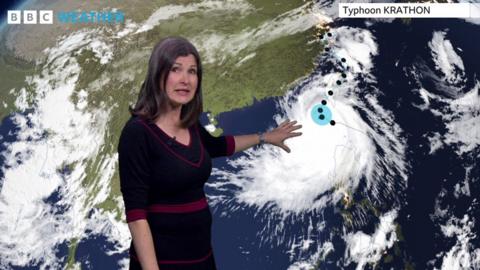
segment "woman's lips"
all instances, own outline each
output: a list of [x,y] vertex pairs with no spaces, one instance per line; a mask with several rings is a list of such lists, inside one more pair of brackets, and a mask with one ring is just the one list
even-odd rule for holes
[[190,91],[187,89],[178,89],[174,91],[181,95],[188,95]]

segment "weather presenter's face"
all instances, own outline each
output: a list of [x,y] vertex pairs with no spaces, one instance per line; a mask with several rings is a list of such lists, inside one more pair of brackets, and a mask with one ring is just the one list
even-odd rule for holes
[[187,56],[179,56],[175,61],[171,69],[168,74],[165,89],[168,97],[170,101],[173,106],[181,105],[185,105],[193,99],[198,84],[197,67],[196,61],[195,57],[191,53]]

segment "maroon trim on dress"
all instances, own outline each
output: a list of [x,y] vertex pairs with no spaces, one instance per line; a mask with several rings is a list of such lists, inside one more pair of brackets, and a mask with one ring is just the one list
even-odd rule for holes
[[208,254],[205,256],[199,259],[193,260],[159,260],[158,262],[161,264],[190,264],[199,263],[204,261],[208,259],[212,254],[212,250],[210,250]]
[[202,199],[190,203],[180,204],[153,204],[148,207],[148,212],[161,213],[187,213],[199,211],[204,209],[208,207],[207,199],[204,196]]
[[[208,259],[212,254],[213,253],[211,249],[210,250],[207,255],[199,259],[191,260],[159,260],[158,263],[161,264],[190,264],[199,263],[204,261]],[[133,254],[130,254],[131,257],[137,261],[139,261],[137,256]]]
[[141,219],[146,219],[147,217],[147,211],[144,209],[134,209],[127,211],[126,214],[127,223],[130,222]]
[[229,135],[225,136],[225,137],[227,145],[227,150],[226,152],[227,156],[230,156],[234,154],[235,150],[235,143],[234,136],[230,135]]
[[193,137],[190,128],[188,128],[189,136],[190,136],[188,145],[186,145],[176,140],[169,135],[158,126],[155,124],[153,124],[156,128],[157,129],[163,134],[167,137],[170,139],[168,140],[173,140],[173,141],[181,146],[188,148],[190,148],[192,145]]
[[[146,127],[162,145],[170,152],[175,156],[185,162],[193,166],[198,168],[203,161],[204,157],[204,149],[202,144],[200,142],[200,147],[201,151],[200,156],[200,160],[196,163],[194,163],[186,159],[171,149],[166,143],[162,141],[154,131],[145,123],[141,120],[136,120],[140,123]],[[198,129],[197,131],[197,135],[199,138]],[[190,140],[192,143],[192,136]]]

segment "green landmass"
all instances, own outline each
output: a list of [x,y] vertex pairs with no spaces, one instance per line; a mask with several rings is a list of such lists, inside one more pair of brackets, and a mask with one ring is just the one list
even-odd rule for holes
[[75,258],[76,250],[78,246],[79,239],[75,238],[72,238],[69,244],[69,248],[67,260],[67,264],[65,268],[66,269],[74,269],[75,262]]
[[[28,93],[28,85],[26,81],[26,77],[35,74],[36,70],[35,64],[14,56],[5,46],[4,42],[0,40],[0,72],[1,76],[0,93],[1,97],[0,108],[0,120],[5,118],[9,114],[15,111],[15,100],[17,99],[17,95],[20,90],[25,87]],[[6,104],[6,107],[3,105]]]

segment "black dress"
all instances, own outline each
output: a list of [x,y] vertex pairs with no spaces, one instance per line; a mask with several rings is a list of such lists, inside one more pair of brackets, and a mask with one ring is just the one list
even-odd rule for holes
[[[151,229],[156,256],[161,270],[188,270],[212,270],[216,269],[211,243],[211,229],[212,217],[205,196],[203,188],[210,175],[212,167],[211,158],[233,155],[235,147],[233,136],[213,137],[198,123],[189,128],[190,138],[190,143],[186,145],[176,141],[164,132],[155,124],[140,117],[132,116],[123,128],[118,145],[120,184],[125,206],[127,222],[134,221],[140,219],[146,219]],[[132,240],[130,248],[130,269],[141,269]]]

